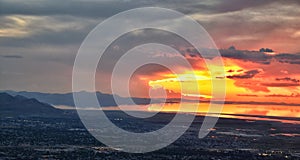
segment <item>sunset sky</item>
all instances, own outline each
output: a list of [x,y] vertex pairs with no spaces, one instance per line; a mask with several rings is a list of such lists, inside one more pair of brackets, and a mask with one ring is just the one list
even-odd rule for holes
[[[129,34],[122,39],[128,38],[128,47],[141,42],[147,42],[157,39],[168,41],[167,43],[175,46],[180,52],[192,65],[197,76],[197,83],[201,85],[200,93],[192,87],[184,94],[189,97],[195,97],[210,98],[211,79],[225,78],[226,82],[227,101],[245,101],[300,103],[300,9],[300,2],[296,0],[292,1],[256,0],[230,0],[226,1],[216,0],[159,1],[133,0],[116,1],[98,0],[70,0],[66,1],[50,0],[0,0],[0,90],[33,91],[57,93],[66,92],[71,92],[73,63],[78,50],[85,37],[97,24],[119,12],[138,7],[147,7],[151,6],[168,8],[176,10],[190,16],[199,22],[211,36],[218,47],[225,65],[226,77],[217,77],[208,72],[203,60],[191,47],[177,40],[153,31],[145,31],[144,34],[148,33],[146,37],[140,39],[140,34]],[[181,74],[176,76],[167,69],[156,65],[149,65],[141,68],[135,72],[130,83],[132,96],[143,97],[148,97],[149,89],[158,85],[164,88],[170,97],[180,97],[180,93],[177,77],[187,79],[181,83],[188,83],[190,70],[182,70]],[[107,61],[100,65],[96,77],[99,81],[96,85],[99,91],[109,93],[110,89],[107,83],[109,81],[111,69],[107,69],[117,52],[121,52],[124,46],[118,46],[116,41],[108,51]],[[153,58],[165,58],[171,61],[176,58],[168,53],[161,53],[153,56]],[[270,48],[274,52],[259,52],[260,48]],[[233,45],[235,48],[228,48]]]

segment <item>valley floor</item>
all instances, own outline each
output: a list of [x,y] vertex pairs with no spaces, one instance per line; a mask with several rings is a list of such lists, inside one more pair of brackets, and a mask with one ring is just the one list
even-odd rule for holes
[[[63,117],[58,118],[28,117],[0,117],[1,121],[0,128],[0,159],[150,159],[202,159],[206,160],[221,159],[236,160],[259,159],[272,159],[276,160],[287,159],[300,159],[300,125],[296,124],[266,121],[252,121],[237,119],[221,118],[213,130],[203,139],[198,139],[198,133],[203,117],[198,116],[185,134],[172,144],[165,148],[157,151],[143,154],[133,154],[117,151],[102,144],[92,137],[84,127],[75,113],[70,113]],[[157,121],[154,119],[140,123],[116,111],[107,112],[107,115],[112,119],[123,119],[114,122],[128,130],[142,130],[146,131],[158,128],[162,125],[164,120],[168,121],[174,115],[164,113]],[[160,118],[165,116],[165,119]]]

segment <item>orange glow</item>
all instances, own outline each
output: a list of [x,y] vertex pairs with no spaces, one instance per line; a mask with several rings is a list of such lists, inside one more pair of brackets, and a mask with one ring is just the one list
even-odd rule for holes
[[[220,76],[221,73],[213,72],[221,67],[219,66],[209,66],[213,73],[208,71],[202,58],[193,58],[193,63],[194,71],[181,69],[179,74],[174,74],[169,71],[164,71],[160,70],[150,75],[143,74],[137,78],[145,84],[149,88],[161,91],[165,90],[167,98],[181,98],[188,100],[200,101],[206,103],[201,103],[198,110],[194,110],[196,104],[183,102],[181,103],[168,103],[162,106],[162,104],[153,104],[149,106],[145,106],[142,110],[152,111],[156,111],[173,112],[181,111],[186,112],[197,112],[198,114],[207,113],[209,107],[207,102],[216,100],[212,95],[212,80],[216,80],[217,84],[219,80],[225,80],[226,86],[226,97],[225,101],[230,103],[225,104],[221,117],[229,117],[242,118],[246,116],[248,120],[268,120],[269,117],[256,117],[254,116],[288,117],[300,118],[300,75],[299,64],[285,63],[280,62],[271,58],[269,63],[263,63],[223,57],[224,67],[226,75]],[[279,119],[278,121],[290,123],[292,121]],[[278,53],[267,53],[273,55]],[[182,103],[183,108],[179,108]],[[219,85],[214,86],[218,89]],[[140,87],[131,87],[135,89]],[[213,59],[208,61],[215,61]]]
[[[300,108],[297,106],[281,106],[271,105],[267,106],[263,105],[249,105],[225,104],[221,113],[221,117],[230,118],[240,118],[245,119],[245,118],[253,120],[268,120],[272,117],[290,117],[299,118],[300,116]],[[148,107],[148,111],[153,111],[174,112],[182,111],[185,112],[194,112],[193,108],[195,107],[195,103],[171,103],[169,104],[165,104],[162,108],[161,104],[153,104]],[[208,112],[209,107],[209,103],[200,103],[200,104],[197,111],[199,113],[205,114],[209,113],[213,115],[215,113],[212,113]],[[277,121],[286,122],[292,122],[287,120],[282,119]],[[299,121],[293,121],[294,124],[295,123],[300,123]],[[268,118],[266,117],[258,117],[261,116],[268,116]],[[246,116],[255,116],[253,117],[248,117]],[[236,117],[236,116],[240,116],[241,117]],[[181,109],[179,108],[182,107]]]
[[[300,108],[297,106],[293,106],[271,105],[260,105],[238,104],[225,104],[221,113],[218,117],[225,118],[235,118],[253,121],[261,120],[266,121],[276,121],[284,123],[289,123],[300,124],[299,118],[300,116]],[[140,111],[145,112],[143,111],[154,112],[164,112],[177,113],[177,112],[194,114],[196,105],[193,103],[183,102],[185,103],[170,103],[162,104],[138,105],[133,106],[131,105],[125,105],[121,108],[130,111]],[[209,103],[200,103],[198,106],[197,115],[204,115],[208,114],[211,116],[218,116],[213,113],[208,111],[209,107]],[[119,110],[119,107],[104,107],[103,110]]]
[[[240,101],[251,102],[249,101],[260,102],[287,103],[300,104],[299,96],[300,94],[300,83],[296,80],[300,79],[300,74],[299,69],[295,68],[295,65],[291,64],[282,64],[275,61],[267,65],[258,63],[236,60],[235,59],[223,58],[225,65],[226,76],[233,78],[217,77],[215,73],[211,73],[207,70],[184,71],[181,73],[176,75],[171,73],[165,73],[161,72],[155,76],[147,78],[149,88],[158,85],[172,93],[177,93],[175,98],[179,98],[182,96],[186,98],[198,99],[200,98],[213,99],[211,92],[212,92],[212,84],[211,80],[216,80],[219,78],[225,78],[226,84],[226,101]],[[292,77],[293,81],[289,81],[283,79],[287,77]],[[255,70],[255,75],[245,75],[250,73]],[[278,78],[284,78],[279,81]],[[198,85],[199,89],[196,89]],[[173,99],[174,97],[168,97]],[[195,74],[193,78],[193,73]]]

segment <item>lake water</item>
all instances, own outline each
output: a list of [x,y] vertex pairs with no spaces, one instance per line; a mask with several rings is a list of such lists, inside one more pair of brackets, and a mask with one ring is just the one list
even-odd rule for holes
[[[300,124],[300,106],[295,106],[273,105],[264,105],[242,104],[224,104],[220,117],[229,118],[236,118],[250,120],[248,121],[255,120],[262,120],[279,121],[285,123],[293,123]],[[192,103],[168,103],[166,104],[162,104],[140,105],[123,105],[119,107],[114,106],[110,107],[103,107],[103,110],[120,110],[120,109],[128,111],[152,112],[178,112],[182,105],[181,112],[191,113],[195,114],[194,109],[196,104]],[[196,114],[203,115],[208,114],[214,116],[218,116],[211,112],[208,112],[209,108],[209,103],[200,103]],[[74,107],[62,106],[56,106],[57,108],[64,109],[74,109]],[[86,108],[85,109],[94,110],[97,108]]]

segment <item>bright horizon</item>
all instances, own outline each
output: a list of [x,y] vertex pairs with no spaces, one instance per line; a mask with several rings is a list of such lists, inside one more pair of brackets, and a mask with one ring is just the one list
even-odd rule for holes
[[[132,8],[152,6],[153,4],[163,7],[177,10],[197,20],[207,31],[211,36],[220,52],[225,66],[226,77],[219,77],[217,73],[209,73],[202,58],[191,47],[164,33],[143,31],[126,35],[123,39],[127,39],[126,44],[130,47],[136,43],[151,42],[156,39],[170,43],[190,62],[196,74],[197,83],[201,89],[196,91],[195,86],[189,84],[191,71],[175,63],[180,75],[173,75],[168,69],[155,65],[150,65],[142,67],[135,72],[130,81],[130,96],[124,90],[117,94],[122,96],[149,97],[149,88],[153,89],[160,94],[165,90],[169,98],[178,98],[182,95],[188,98],[215,99],[211,95],[211,79],[225,78],[226,84],[226,101],[245,101],[287,103],[300,104],[300,50],[299,46],[300,40],[300,21],[298,21],[300,14],[298,1],[259,1],[239,2],[232,0],[227,2],[219,1],[201,1],[195,6],[193,1],[182,3],[170,4],[158,1],[153,3],[133,2],[100,2],[94,1],[83,3],[76,1],[74,3],[41,1],[37,2],[33,0],[26,1],[18,1],[2,0],[1,4],[0,23],[0,90],[33,91],[51,93],[63,93],[72,91],[72,71],[75,57],[82,41],[85,37],[98,23],[115,14]],[[117,42],[108,49],[107,61],[99,65],[96,75],[96,90],[105,93],[111,93],[110,82],[111,71],[110,67],[115,61],[115,55],[122,51],[127,46],[119,46]],[[153,59],[165,59],[168,63],[176,59],[171,53],[158,53],[151,55]],[[180,92],[178,77],[184,86],[189,86],[184,92]],[[48,5],[54,9],[46,12],[42,9]],[[124,75],[117,75],[121,82]],[[95,6],[101,6],[102,10]],[[79,8],[81,12],[76,12]],[[120,83],[120,88],[124,84]]]

